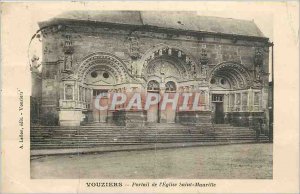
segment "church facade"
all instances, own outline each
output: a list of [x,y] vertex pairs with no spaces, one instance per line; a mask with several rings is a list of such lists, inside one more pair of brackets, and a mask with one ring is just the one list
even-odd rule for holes
[[[267,130],[269,121],[268,105],[269,81],[269,39],[264,37],[253,21],[249,21],[201,16],[187,12],[157,12],[129,11],[107,12],[90,12],[76,11],[63,14],[48,21],[40,22],[40,30],[35,36],[41,40],[43,52],[40,72],[35,67],[36,60],[32,59],[33,91],[33,99],[37,99],[39,106],[31,111],[33,115],[38,115],[40,124],[45,125],[78,126],[88,123],[113,123],[118,125],[133,126],[138,127],[153,123],[177,123],[188,125],[231,124],[237,126],[251,126],[262,122]],[[149,109],[127,109],[121,105],[112,110],[108,108],[104,110],[95,109],[95,99],[101,94],[102,103],[109,106],[111,102],[109,98],[113,93],[121,93],[130,94],[134,93],[147,94],[152,93],[160,95],[169,94],[197,93],[199,100],[197,104],[198,110],[182,110],[177,106],[174,110],[168,106],[162,110],[160,101]]]

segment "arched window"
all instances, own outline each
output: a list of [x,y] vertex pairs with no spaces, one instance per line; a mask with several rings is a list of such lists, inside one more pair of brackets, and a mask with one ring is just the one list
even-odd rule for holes
[[168,81],[165,86],[166,88],[166,92],[175,92],[176,90],[176,84],[172,81]]
[[157,81],[153,80],[152,80],[148,82],[147,90],[154,91],[159,91],[159,83]]

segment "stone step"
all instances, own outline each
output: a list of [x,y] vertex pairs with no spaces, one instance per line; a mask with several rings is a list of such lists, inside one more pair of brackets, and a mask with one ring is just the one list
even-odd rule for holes
[[[256,136],[256,134],[109,134],[105,135],[101,134],[90,136],[92,135],[81,134],[80,135],[76,135],[54,136],[45,136],[40,138],[75,138],[75,137],[80,138],[85,138],[83,137],[90,138],[97,138],[116,137],[205,137],[209,136],[224,137],[233,137],[252,136]],[[30,137],[33,139],[39,138],[40,137]]]
[[[130,145],[155,143],[192,142],[222,142],[226,143],[237,142],[256,142],[256,132],[246,127],[233,127],[227,124],[219,125],[215,125],[213,129],[211,126],[187,126],[175,124],[165,124],[150,125],[139,128],[127,128],[123,126],[102,125],[97,124],[93,125],[88,125],[77,127],[44,126],[44,127],[37,126],[31,128],[31,147],[35,149],[60,148],[70,148],[87,147],[111,145]],[[268,137],[261,135],[259,138],[260,141],[268,141]]]
[[89,134],[81,134],[67,135],[69,134],[61,135],[52,135],[38,136],[34,136],[30,137],[33,139],[44,138],[64,138],[83,137],[98,137],[96,138],[103,137],[130,137],[149,136],[154,137],[159,136],[164,137],[164,136],[168,137],[179,136],[185,136],[190,137],[195,136],[193,137],[210,136],[221,136],[219,137],[226,136],[256,136],[256,134],[254,133],[247,133],[243,134],[239,133],[235,134],[218,134],[208,133],[204,134],[200,133],[193,133],[189,134],[97,134],[93,135]]
[[[137,133],[132,132],[128,133],[95,133],[85,132],[87,133],[81,132],[83,133],[65,134],[56,133],[50,134],[41,134],[31,135],[32,138],[39,137],[65,137],[84,136],[92,136],[90,137],[97,136],[156,136],[160,135],[159,136],[186,135],[194,135],[192,136],[202,135],[213,134],[217,136],[232,135],[230,136],[249,135],[256,135],[256,133],[251,131],[246,131],[248,132],[234,132],[228,133],[218,132],[212,133],[214,132],[197,132],[175,133],[154,133],[156,132],[150,133],[141,133],[137,132]],[[263,135],[265,134],[260,134]]]
[[[171,139],[165,138],[156,139],[152,138],[145,138],[125,139],[117,139],[113,140],[113,139],[100,140],[86,139],[76,140],[72,139],[68,140],[55,139],[44,141],[38,141],[34,142],[33,140],[32,144],[36,144],[39,143],[41,144],[54,143],[98,143],[117,142],[115,143],[124,142],[128,143],[133,142],[131,143],[138,142],[164,142],[183,141],[188,141],[186,142],[193,141],[200,141],[198,142],[205,141],[210,141],[217,140],[215,141],[224,140],[254,140],[257,138],[253,137],[238,137],[240,138],[234,137],[229,137],[225,138],[175,138]],[[258,139],[264,140],[268,140],[268,138],[266,137],[261,137]]]
[[[85,145],[55,145],[51,144],[43,145],[36,145],[31,146],[31,149],[35,150],[42,149],[67,149],[86,148],[90,148],[102,146],[106,146],[123,145],[146,145],[144,144],[137,143],[135,144],[118,144],[112,143],[114,144],[110,144],[104,143],[106,144],[97,144],[89,145],[91,144]],[[243,141],[237,140],[234,140],[230,141],[219,141],[214,143],[220,144],[224,144],[249,143],[253,143],[257,141],[251,140],[241,140]],[[266,143],[269,141],[258,141],[261,143]],[[184,142],[175,142],[178,143],[186,143]],[[188,143],[193,143],[191,142],[190,142]],[[204,142],[202,143],[206,143],[206,142]],[[213,143],[212,141],[211,143]]]
[[243,136],[256,136],[256,134],[254,133],[248,132],[250,133],[233,133],[229,134],[225,133],[216,133],[212,134],[196,133],[176,134],[158,134],[152,133],[144,134],[146,133],[133,134],[129,133],[119,134],[111,134],[113,133],[105,134],[71,134],[57,135],[59,134],[54,135],[36,136],[31,136],[32,139],[39,138],[61,138],[88,137],[90,138],[95,137],[99,138],[100,137],[130,137],[149,136],[154,137],[158,136],[163,137],[184,136],[191,137],[198,137],[211,135],[220,137],[225,136],[238,136],[236,137]]

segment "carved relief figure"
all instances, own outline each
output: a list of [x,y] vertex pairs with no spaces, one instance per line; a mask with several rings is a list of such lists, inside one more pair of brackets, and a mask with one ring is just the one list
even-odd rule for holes
[[72,69],[72,61],[74,50],[71,39],[70,35],[66,35],[66,39],[65,41],[63,51],[64,49],[64,70],[69,71]]
[[130,55],[133,60],[135,60],[139,58],[140,58],[139,43],[137,35],[133,35],[128,38],[128,39],[130,42]]
[[256,81],[260,81],[261,79],[262,70],[261,70],[263,63],[263,50],[261,48],[257,48],[255,49],[254,64],[255,67],[254,72],[254,76]]
[[201,65],[207,65],[208,63],[208,59],[207,50],[204,48],[202,48],[201,51],[200,61]]

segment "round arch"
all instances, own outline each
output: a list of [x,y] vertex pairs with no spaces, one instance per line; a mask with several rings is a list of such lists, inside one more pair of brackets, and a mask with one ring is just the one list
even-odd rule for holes
[[218,78],[226,80],[229,84],[231,89],[242,89],[250,87],[252,82],[251,75],[249,71],[241,64],[233,62],[224,62],[214,67],[210,73],[208,77],[208,80],[211,85],[211,80]]
[[158,44],[152,48],[145,52],[145,53],[140,60],[141,74],[144,77],[146,73],[149,65],[151,65],[151,62],[157,59],[172,61],[184,74],[183,78],[190,77],[194,73],[199,73],[200,71],[197,64],[194,59],[194,57],[189,54],[188,53],[188,52],[183,49],[177,47],[171,46],[169,46],[165,44]]
[[158,81],[154,80],[150,80],[147,84],[147,90],[150,91],[159,91],[160,89],[160,85]]
[[176,83],[173,81],[167,81],[165,85],[165,88],[166,92],[176,92],[177,88]]
[[[120,76],[116,76],[118,75],[118,71],[113,67],[106,64],[93,64],[95,65],[91,65],[84,73],[82,79],[86,84],[95,84],[100,79],[102,83],[102,85],[114,85],[118,83],[120,83]],[[92,75],[95,74],[94,76]]]
[[113,73],[116,79],[117,84],[120,83],[125,83],[128,79],[129,75],[127,71],[126,66],[122,60],[115,56],[109,53],[102,52],[98,52],[87,56],[83,59],[79,66],[79,67],[76,72],[78,79],[80,82],[84,82],[86,76],[89,71],[93,68],[100,67],[105,68],[109,71]]

